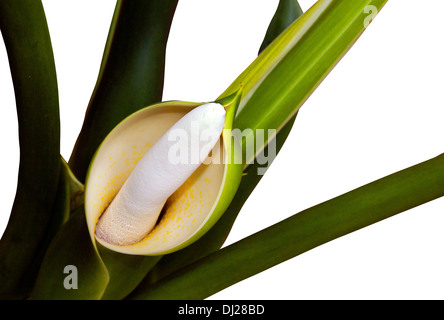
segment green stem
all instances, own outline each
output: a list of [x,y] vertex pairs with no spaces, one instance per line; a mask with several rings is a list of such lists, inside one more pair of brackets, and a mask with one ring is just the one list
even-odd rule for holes
[[43,7],[40,0],[1,0],[0,5],[0,27],[7,50],[15,94],[19,127],[20,161],[17,191],[7,228],[0,242],[0,297],[9,298],[23,298],[31,288],[49,239],[47,232],[50,227],[60,173],[60,126],[58,92],[55,65],[49,32]]
[[[254,149],[254,154],[245,154],[245,161],[247,165],[253,162],[256,155],[274,136],[272,132],[268,136],[268,130],[274,130],[278,132],[294,115],[365,30],[369,16],[368,8],[372,8],[371,14],[377,14],[388,0],[319,0],[301,17],[293,23],[274,41],[270,44],[248,68],[229,86],[221,96],[226,96],[237,90],[241,82],[244,86],[243,97],[239,107],[234,126],[245,133],[243,141],[243,150],[248,150],[251,145]],[[265,130],[265,139],[256,139],[257,130]]]
[[126,0],[119,0],[117,3],[104,53],[97,83],[87,110],[84,122],[70,159],[69,164],[73,172],[80,181],[84,182],[90,162],[97,148],[111,130],[121,121],[129,115],[140,109],[156,102],[160,102],[162,98],[166,45],[172,20],[178,0],[140,0],[136,1]]
[[444,153],[442,155],[378,180],[308,209],[222,249],[198,261],[187,268],[155,284],[147,291],[131,295],[129,299],[203,299],[229,286],[327,242],[412,208],[444,196]]

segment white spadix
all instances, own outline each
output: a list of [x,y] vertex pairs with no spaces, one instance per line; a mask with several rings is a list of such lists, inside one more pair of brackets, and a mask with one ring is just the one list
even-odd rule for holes
[[[96,236],[100,239],[111,244],[123,246],[135,243],[143,239],[154,227],[166,201],[196,170],[205,159],[220,138],[224,126],[225,116],[225,109],[220,103],[209,103],[194,108],[172,126],[148,151],[138,163],[113,200],[101,216],[96,226]],[[180,155],[182,161],[178,161],[176,152],[170,152],[173,150],[190,150],[186,155]],[[190,146],[197,146],[194,150]]]

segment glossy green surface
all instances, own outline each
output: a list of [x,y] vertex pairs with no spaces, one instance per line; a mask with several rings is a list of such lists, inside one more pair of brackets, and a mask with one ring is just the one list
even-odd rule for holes
[[[15,94],[19,128],[20,160],[17,191],[9,221],[0,243],[0,298],[25,298],[33,284],[40,262],[48,244],[50,236],[46,231],[50,226],[56,199],[60,169],[60,130],[57,79],[50,37],[42,4],[40,0],[2,0],[0,4],[0,27],[8,55]],[[53,223],[51,228],[57,228]]]

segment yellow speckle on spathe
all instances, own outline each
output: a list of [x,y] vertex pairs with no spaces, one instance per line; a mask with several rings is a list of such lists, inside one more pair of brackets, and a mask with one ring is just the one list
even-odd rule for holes
[[126,152],[124,152],[123,151],[122,156],[125,156],[126,154]]

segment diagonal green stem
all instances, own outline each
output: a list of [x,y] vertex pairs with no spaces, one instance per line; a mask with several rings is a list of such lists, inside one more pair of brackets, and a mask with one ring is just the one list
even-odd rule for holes
[[308,209],[222,249],[198,261],[187,268],[155,284],[147,291],[131,295],[128,299],[203,299],[229,286],[327,242],[422,204],[444,196],[444,154],[378,180]]
[[[221,96],[227,95],[233,92],[238,88],[240,83],[244,83],[243,98],[240,104],[234,126],[246,133],[243,140],[243,150],[248,150],[250,146],[254,146],[254,154],[245,154],[245,161],[247,165],[253,162],[254,158],[273,137],[273,133],[267,135],[269,129],[275,129],[277,133],[294,115],[317,87],[356,41],[365,29],[369,18],[368,8],[372,8],[371,13],[375,14],[381,10],[387,0],[318,0],[303,16],[293,23],[274,41],[270,44],[248,68],[231,84]],[[258,130],[265,130],[265,139],[256,139]]]

